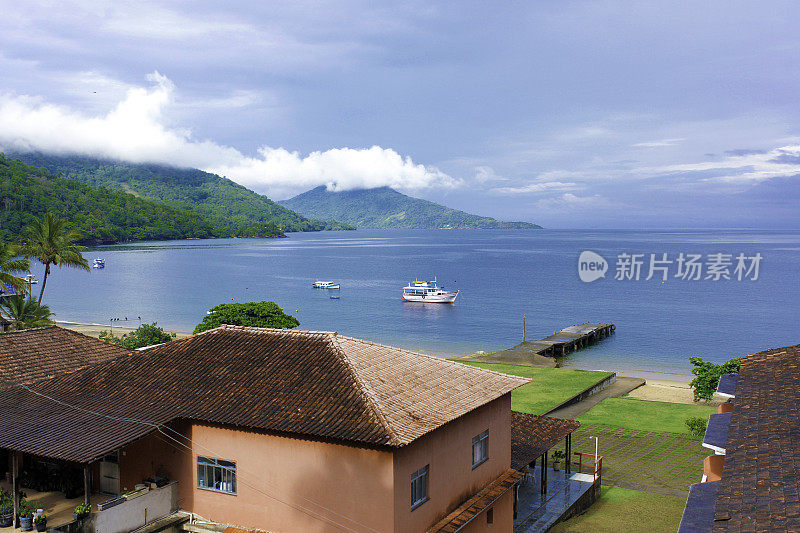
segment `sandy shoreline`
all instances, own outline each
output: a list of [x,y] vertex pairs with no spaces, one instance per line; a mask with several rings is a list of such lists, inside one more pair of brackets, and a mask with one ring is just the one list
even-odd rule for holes
[[[100,324],[84,323],[65,321],[56,321],[56,325],[68,329],[79,332],[92,337],[98,337],[102,331],[111,331],[118,336],[134,331],[136,327],[125,327]],[[166,331],[169,333],[175,333],[177,338],[183,338],[192,334],[189,332]]]

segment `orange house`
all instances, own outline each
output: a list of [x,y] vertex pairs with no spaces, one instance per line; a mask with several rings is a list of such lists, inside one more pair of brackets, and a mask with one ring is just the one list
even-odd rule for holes
[[[205,333],[116,357],[22,387],[0,388],[0,428],[29,428],[25,431],[0,429],[0,447],[17,456],[45,458],[84,467],[88,493],[98,489],[115,494],[141,492],[143,481],[172,481],[173,502],[168,505],[215,523],[274,531],[355,531],[360,532],[513,531],[514,487],[523,474],[511,468],[511,392],[528,380],[327,332],[299,331],[224,326]],[[95,531],[102,531],[100,518],[111,514],[98,513]]]

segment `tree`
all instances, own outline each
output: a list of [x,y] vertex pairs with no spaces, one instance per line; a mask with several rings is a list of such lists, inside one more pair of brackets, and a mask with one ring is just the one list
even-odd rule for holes
[[711,400],[718,386],[721,375],[738,373],[740,368],[740,358],[734,358],[720,365],[705,361],[699,357],[690,357],[689,362],[696,367],[692,369],[692,373],[696,376],[690,384],[694,391],[694,400],[698,401],[702,399],[707,401]]
[[11,322],[11,328],[16,330],[47,326],[52,324],[50,318],[53,314],[47,305],[40,304],[36,299],[18,294],[0,299],[0,305],[6,318]]
[[196,327],[193,333],[197,333],[218,327],[224,324],[257,327],[284,328],[296,328],[300,323],[296,318],[285,313],[275,302],[269,301],[223,304],[213,307],[210,311]]
[[132,332],[119,336],[115,336],[111,331],[104,331],[100,333],[99,338],[124,347],[130,349],[140,348],[168,342],[176,338],[176,334],[167,332],[162,328],[157,326],[157,322],[150,324],[143,324]]
[[65,219],[56,218],[52,213],[48,212],[43,219],[28,225],[23,232],[26,242],[23,248],[23,252],[26,256],[35,258],[45,266],[45,270],[38,302],[41,303],[51,265],[72,267],[90,270],[87,260],[80,254],[87,249],[74,243],[82,238],[80,234],[67,228],[67,223]]
[[[29,291],[30,287],[27,281],[14,275],[14,273],[23,272],[29,272],[30,266],[28,260],[22,256],[18,247],[12,244],[7,244],[0,241],[0,284],[4,285],[6,289],[13,288],[18,292],[24,292]],[[0,289],[4,289],[1,285]]]

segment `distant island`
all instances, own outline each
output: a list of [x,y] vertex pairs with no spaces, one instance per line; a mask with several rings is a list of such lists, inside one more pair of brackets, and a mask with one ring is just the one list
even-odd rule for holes
[[[355,229],[341,222],[313,219],[300,215],[257,193],[226,178],[197,169],[177,167],[159,164],[141,164],[73,155],[54,155],[37,152],[25,153],[16,153],[11,156],[29,165],[46,169],[53,175],[77,181],[95,188],[101,188],[127,193],[139,198],[152,201],[179,211],[191,213],[203,219],[213,228],[212,236],[276,236],[286,232],[295,232]],[[272,228],[271,235],[263,234],[268,228]]]
[[526,222],[511,222],[499,221],[493,218],[475,215],[403,194],[389,187],[384,187],[336,192],[329,191],[325,186],[320,186],[289,199],[278,203],[305,216],[316,218],[337,220],[361,228],[447,229],[542,229],[538,225]]

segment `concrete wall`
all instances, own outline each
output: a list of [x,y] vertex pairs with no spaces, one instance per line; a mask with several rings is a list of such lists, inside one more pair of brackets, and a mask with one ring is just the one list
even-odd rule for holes
[[[395,512],[394,531],[401,532],[424,531],[509,469],[511,457],[511,424],[510,393],[438,429],[407,446],[396,451],[394,465],[395,491],[394,504]],[[429,500],[412,511],[410,499],[410,475],[425,465],[429,465]],[[489,429],[488,460],[473,470],[472,465],[472,438]],[[495,518],[492,530],[510,532],[513,525],[513,512],[507,513],[507,495],[494,514]],[[485,517],[483,517],[483,528],[475,531],[487,531]],[[479,516],[474,523],[480,523]]]
[[[145,479],[160,475],[164,475],[171,480],[182,479],[177,476],[184,473],[191,462],[187,449],[157,431],[121,449],[119,454],[120,472],[120,489],[122,493],[132,490]],[[171,423],[171,427],[183,435],[187,435],[191,427],[188,422]]]
[[138,497],[97,513],[94,517],[94,532],[99,533],[124,533],[136,529],[172,513],[177,510],[178,484],[174,482],[163,487],[152,490]]

